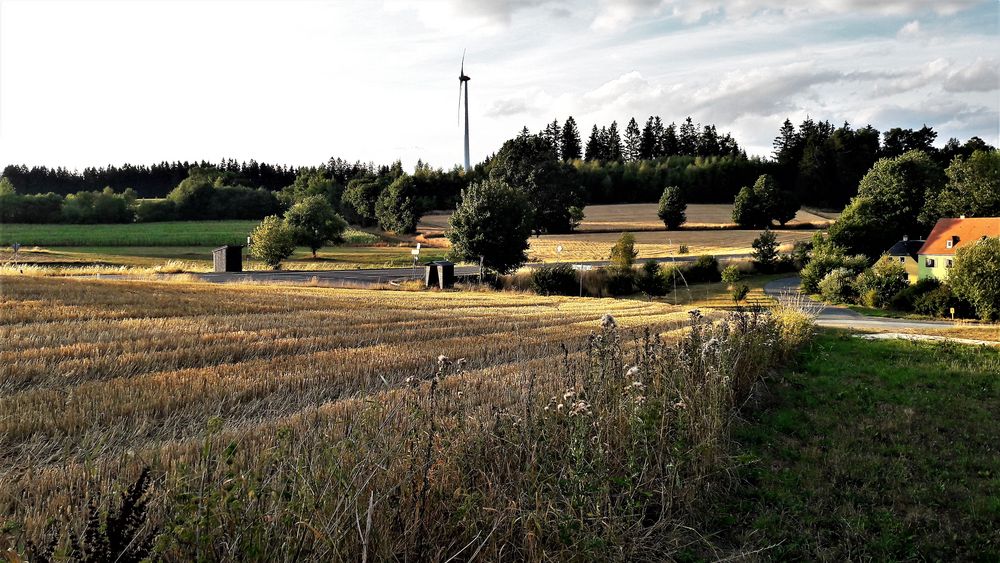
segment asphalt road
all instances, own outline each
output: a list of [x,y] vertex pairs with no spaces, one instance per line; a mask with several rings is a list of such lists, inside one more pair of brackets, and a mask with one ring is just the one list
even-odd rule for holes
[[[322,285],[337,286],[358,286],[373,285],[415,279],[422,279],[424,274],[423,266],[416,268],[406,268],[301,271],[292,270],[282,271],[250,271],[234,273],[214,273],[192,274],[205,281],[217,283],[248,281],[279,283],[309,283],[315,280]],[[678,263],[693,262],[698,256],[685,255],[676,257],[652,258],[661,263]],[[456,276],[478,275],[480,269],[475,266],[459,266],[455,268]],[[584,261],[571,263],[598,267],[607,265],[609,261]],[[724,260],[742,260],[750,258],[748,254],[720,256]],[[527,267],[538,267],[543,264],[527,264]]]
[[[844,307],[815,303],[818,310],[816,324],[820,326],[842,328],[849,328],[878,330],[944,328],[960,325],[950,321],[916,320],[875,317],[865,316]],[[797,276],[772,281],[765,285],[764,292],[768,295],[780,300],[788,301],[808,298],[800,295],[800,280]]]

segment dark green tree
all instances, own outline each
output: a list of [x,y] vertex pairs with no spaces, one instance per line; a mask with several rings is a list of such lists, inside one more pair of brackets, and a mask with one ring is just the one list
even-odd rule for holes
[[561,157],[563,161],[576,160],[582,158],[581,137],[574,118],[570,115],[564,124],[561,136],[561,148],[562,152]]
[[926,201],[933,201],[944,184],[945,175],[937,165],[927,154],[917,151],[910,151],[897,158],[879,160],[861,181],[858,193],[829,231],[831,240],[851,253],[861,253],[874,260],[904,235],[916,236],[928,231],[931,225],[920,221],[920,214]]
[[562,233],[571,231],[582,218],[583,203],[578,185],[575,180],[573,167],[563,163],[553,157],[546,141],[536,136],[522,136],[506,142],[488,166],[488,175],[526,193],[533,207],[531,222],[534,233]]
[[941,191],[928,201],[920,215],[921,222],[928,225],[943,217],[957,217],[961,215],[972,217],[1000,217],[1000,150],[976,151],[968,158],[956,157],[946,169],[947,182]]
[[618,130],[617,122],[613,121],[607,130],[604,140],[604,160],[614,162],[621,162],[623,159],[622,142],[620,134]]
[[[417,183],[413,176],[404,174],[392,182],[381,194],[376,203],[375,214],[381,229],[399,234],[411,234],[416,232],[416,227],[422,214],[418,201]],[[547,143],[544,143],[546,152],[552,156]]]
[[506,274],[520,267],[527,259],[526,252],[532,229],[532,207],[525,191],[514,187],[498,178],[493,178],[471,184],[462,193],[459,205],[450,219],[448,237],[452,244],[452,254],[459,260],[478,261],[481,257],[485,268],[500,274]]
[[631,162],[638,161],[641,157],[641,153],[640,148],[642,135],[634,118],[631,118],[627,125],[624,138],[623,153],[624,158]]
[[642,131],[639,146],[639,155],[640,159],[645,160],[653,159],[658,149],[660,141],[656,136],[654,126],[654,119],[652,116],[647,119]]
[[668,186],[663,192],[659,201],[658,216],[664,223],[665,227],[669,230],[674,230],[680,227],[686,220],[686,209],[687,205],[684,199],[682,190],[675,186]]
[[956,254],[954,266],[949,274],[948,283],[953,287],[955,295],[971,303],[977,314],[982,320],[993,321],[1000,320],[1000,236],[980,240],[959,249]]
[[388,178],[363,177],[352,179],[348,184],[342,195],[340,208],[344,211],[347,219],[352,223],[368,227],[376,224],[375,207],[381,193],[388,186]]
[[601,137],[601,133],[596,125],[594,125],[590,136],[586,144],[584,160],[589,161],[596,161],[601,160],[604,152],[603,141]]
[[775,233],[769,229],[765,229],[752,243],[753,250],[751,256],[751,260],[755,268],[762,273],[769,273],[773,272],[777,263],[779,245]]

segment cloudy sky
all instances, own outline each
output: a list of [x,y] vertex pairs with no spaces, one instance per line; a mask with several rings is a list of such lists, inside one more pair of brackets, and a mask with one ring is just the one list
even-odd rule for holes
[[997,0],[673,0],[424,0],[294,1],[0,0],[0,164],[21,163],[79,167],[112,163],[232,158],[295,164],[317,164],[332,156],[384,163],[399,158],[409,167],[419,158],[446,169],[462,160],[461,131],[457,123],[458,71],[463,48],[468,50],[473,161],[481,160],[525,125],[536,131],[548,122],[574,115],[585,137],[592,125],[656,115],[678,122],[688,115],[731,132],[753,154],[769,154],[773,137],[786,116],[797,122],[806,116],[880,128],[934,126],[940,141],[977,135],[997,146],[1000,99],[1000,12]]

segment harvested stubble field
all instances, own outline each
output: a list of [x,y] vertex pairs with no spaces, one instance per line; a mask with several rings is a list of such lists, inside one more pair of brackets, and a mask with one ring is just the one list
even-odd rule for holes
[[[578,228],[579,232],[598,232],[647,231],[664,230],[664,223],[657,217],[658,204],[651,203],[633,204],[593,205],[584,207],[585,218]],[[702,229],[735,228],[732,218],[733,204],[691,204],[687,206],[685,228]],[[817,228],[824,228],[830,225],[839,214],[824,212],[822,216],[806,209],[800,209],[793,220],[787,224],[791,227],[800,227],[811,225]],[[448,228],[449,213],[433,213],[422,217],[417,230],[429,237],[442,236]]]
[[[654,544],[662,551],[677,535],[672,519],[697,496],[703,479],[718,472],[727,407],[771,360],[752,361],[745,351],[760,351],[770,328],[748,317],[717,334],[706,324],[696,333],[708,343],[699,361],[717,381],[688,388],[683,370],[654,375],[652,360],[674,354],[639,336],[619,341],[617,329],[606,329],[594,340],[598,317],[611,312],[620,327],[647,328],[672,340],[689,321],[685,310],[648,302],[541,297],[498,293],[413,293],[262,286],[9,277],[0,279],[0,508],[8,522],[0,530],[0,540],[27,554],[75,554],[73,537],[94,541],[88,524],[137,505],[119,494],[147,467],[153,474],[130,546],[150,547],[163,559],[356,559],[360,556],[441,560],[467,549],[486,549],[487,558],[520,558],[603,549],[629,559],[644,553],[610,551],[612,544],[589,544],[608,524],[584,516],[595,508],[649,528],[617,528],[613,538],[642,550]],[[573,423],[602,404],[595,374],[620,373],[627,361],[650,366],[631,388],[612,378],[604,419],[636,432],[664,416],[674,430],[643,435],[654,457],[645,462],[576,449],[604,443],[623,445],[604,429]],[[604,465],[645,463],[670,472],[651,482],[665,483],[660,495],[632,497],[604,490],[611,482]],[[525,513],[476,512],[476,504],[505,498],[503,494],[529,495],[518,502],[540,505]],[[561,395],[569,414],[553,402],[544,409],[549,422],[532,424],[534,396]],[[693,445],[695,433],[707,442],[682,454],[653,442],[669,438]],[[565,443],[555,451],[539,452],[542,436],[524,436],[525,428]],[[500,494],[493,490],[504,479],[530,480]],[[538,487],[552,487],[563,496],[532,500]],[[648,466],[635,466],[634,487],[647,484]],[[747,348],[735,356],[725,344],[739,334]],[[587,525],[582,529],[544,521],[554,515]],[[660,392],[677,405],[665,409],[654,391],[671,380]],[[477,482],[487,460],[501,464]],[[641,391],[653,402],[648,409],[637,395]],[[682,491],[673,481],[691,479]]]
[[[693,231],[654,231],[633,233],[639,260],[675,256],[679,256],[679,245],[687,245],[689,255],[711,254],[721,257],[729,255],[746,255],[752,252],[752,242],[761,232],[752,230],[715,230]],[[620,236],[620,232],[584,233],[558,235],[544,235],[530,238],[529,261],[586,261],[607,260],[612,247]],[[789,251],[795,242],[809,240],[816,231],[808,230],[774,230],[782,251]],[[558,252],[558,246],[562,246],[562,252]]]

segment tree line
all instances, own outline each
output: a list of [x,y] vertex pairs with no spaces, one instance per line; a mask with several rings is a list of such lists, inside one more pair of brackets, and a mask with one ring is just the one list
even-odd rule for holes
[[274,165],[255,161],[239,162],[233,159],[224,159],[216,164],[205,161],[195,162],[184,161],[166,162],[150,165],[109,165],[105,167],[87,167],[78,172],[61,167],[51,168],[43,166],[9,165],[4,168],[2,175],[8,179],[21,194],[31,194],[54,193],[63,196],[83,191],[100,191],[107,187],[118,193],[131,188],[139,198],[163,198],[187,177],[192,168],[215,168],[234,177],[236,184],[275,191],[291,183],[297,172],[297,168],[284,165]]

